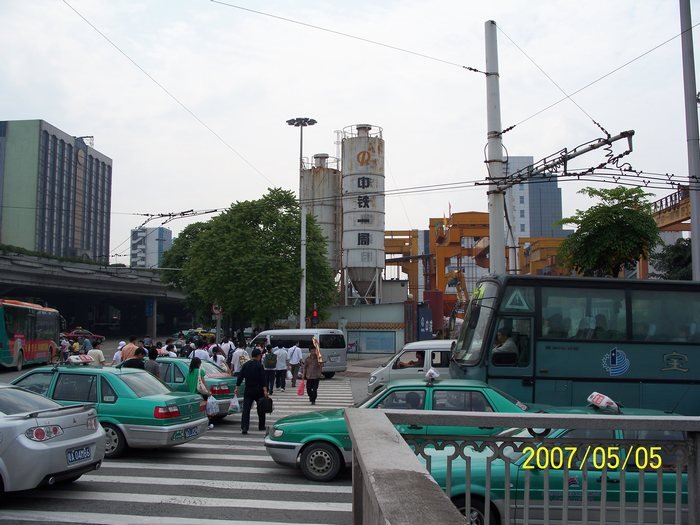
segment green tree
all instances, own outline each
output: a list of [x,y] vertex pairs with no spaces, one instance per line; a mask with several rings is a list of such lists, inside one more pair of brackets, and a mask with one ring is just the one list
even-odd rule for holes
[[646,200],[649,195],[640,188],[632,188],[618,187],[610,189],[599,189],[588,187],[578,192],[603,201],[584,211],[578,210],[574,216],[560,220],[560,225],[573,224],[577,226],[576,231],[562,242],[559,251],[560,262],[565,268],[574,270],[586,276],[608,276],[617,277],[623,268],[632,269],[640,257],[648,257],[652,249],[661,242],[657,227],[652,215],[651,204]]
[[674,244],[666,245],[660,251],[650,256],[650,260],[653,265],[661,273],[652,273],[652,277],[659,277],[664,279],[677,280],[692,280],[691,240],[682,238],[677,240]]
[[[298,202],[292,192],[280,189],[271,189],[261,199],[236,203],[225,212],[209,221],[187,241],[167,260],[182,268],[180,277],[169,276],[169,282],[179,283],[188,295],[207,304],[219,303],[228,315],[268,325],[275,319],[285,318],[291,313],[299,313],[300,260],[300,212]],[[332,272],[325,255],[326,243],[321,231],[311,215],[307,222],[307,305],[315,302],[321,310],[334,302],[335,284]]]

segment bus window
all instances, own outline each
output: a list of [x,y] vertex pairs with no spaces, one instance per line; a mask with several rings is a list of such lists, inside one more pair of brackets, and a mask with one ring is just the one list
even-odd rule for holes
[[457,342],[454,348],[453,355],[454,360],[468,366],[472,366],[480,362],[483,354],[483,347],[488,338],[487,330],[494,311],[494,306],[499,290],[496,284],[488,282],[482,282],[474,291],[467,310],[469,317],[463,325]]
[[532,339],[532,320],[528,317],[499,317],[496,324],[497,328],[491,346],[491,361],[494,366],[509,366],[526,367],[530,365],[530,343]]
[[677,292],[633,290],[631,294],[632,328],[633,332],[632,336],[634,340],[673,342],[695,342],[700,340],[695,320],[700,314],[700,297],[696,294],[685,294]]
[[542,320],[541,333],[543,338],[550,339],[586,339],[619,340],[625,339],[626,329],[626,315],[624,290],[594,289],[553,287],[542,289]]

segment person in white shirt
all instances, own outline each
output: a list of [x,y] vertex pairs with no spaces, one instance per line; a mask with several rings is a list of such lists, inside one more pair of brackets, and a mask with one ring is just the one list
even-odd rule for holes
[[95,347],[87,352],[88,356],[92,357],[93,361],[91,364],[93,366],[104,366],[106,360],[104,355],[101,349],[99,349],[99,343]]
[[298,340],[295,345],[294,345],[287,351],[288,355],[288,361],[289,367],[291,371],[292,377],[291,382],[293,389],[296,385],[298,374],[302,359],[302,351],[299,345]]
[[274,352],[277,357],[277,361],[275,369],[275,388],[285,391],[286,383],[286,375],[288,367],[287,363],[288,357],[287,350],[283,347],[279,347],[274,350]]
[[188,357],[191,359],[197,357],[202,361],[211,361],[208,351],[204,348],[205,344],[203,341],[198,341],[196,345],[196,349],[190,353]]
[[122,349],[126,346],[126,342],[124,341],[120,341],[117,347],[117,351],[114,353],[113,357],[112,366],[116,366],[122,362]]
[[233,353],[231,361],[231,367],[233,374],[236,378],[239,374],[241,367],[241,356],[245,356],[246,360],[249,359],[248,353],[243,347],[242,345],[239,345]]

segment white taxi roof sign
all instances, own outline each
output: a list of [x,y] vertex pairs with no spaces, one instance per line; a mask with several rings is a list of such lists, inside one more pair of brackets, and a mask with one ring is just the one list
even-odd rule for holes
[[67,361],[68,364],[73,364],[77,365],[84,364],[88,364],[94,362],[94,360],[91,356],[87,355],[69,355]]

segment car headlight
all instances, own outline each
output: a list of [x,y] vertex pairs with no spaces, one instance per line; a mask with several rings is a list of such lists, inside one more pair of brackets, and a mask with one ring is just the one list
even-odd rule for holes
[[283,430],[277,428],[273,428],[271,434],[271,435],[273,438],[277,438],[282,437],[282,436],[284,432]]
[[368,385],[373,385],[377,380],[377,376],[371,375],[368,382]]

